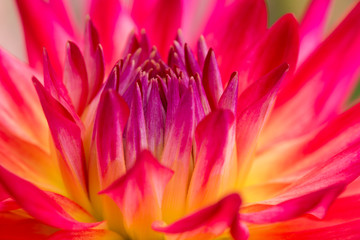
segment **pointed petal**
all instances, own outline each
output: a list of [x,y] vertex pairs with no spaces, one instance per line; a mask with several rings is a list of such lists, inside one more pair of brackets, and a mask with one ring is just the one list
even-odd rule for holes
[[201,35],[198,41],[197,46],[197,57],[200,68],[203,69],[203,67],[207,53],[208,53],[208,48],[204,37]]
[[[95,27],[98,31],[100,40],[104,50],[105,66],[111,66],[121,55],[126,43],[126,38],[131,32],[136,27],[128,14],[122,7],[120,1],[116,0],[105,1],[99,0],[92,0],[90,8],[90,17]],[[106,69],[107,73],[110,69]]]
[[[250,55],[247,61],[250,64],[248,72],[247,81],[250,84],[271,71],[273,69],[283,63],[287,63],[289,65],[289,69],[286,78],[291,78],[296,68],[299,48],[299,28],[296,18],[291,14],[287,14],[282,17],[273,25],[262,39],[258,45]],[[240,70],[240,75],[244,74]]]
[[80,198],[76,200],[81,203],[82,206],[89,210],[89,204],[86,192],[87,192],[87,188],[85,166],[85,159],[80,129],[76,124],[74,120],[66,109],[50,95],[40,83],[34,78],[33,79],[35,88],[36,88],[45,116],[46,116],[54,144],[58,152],[60,161],[59,162],[65,183],[72,191],[73,197]]
[[[360,55],[356,53],[360,52],[360,35],[356,28],[360,23],[360,3],[358,3],[341,24],[335,30],[311,55],[299,68],[294,76],[293,80],[286,85],[280,93],[273,113],[266,130],[269,137],[266,141],[279,141],[301,135],[314,129],[323,123],[335,117],[340,111],[354,83],[357,78],[360,67]],[[291,132],[287,131],[289,127],[293,128]],[[276,129],[276,132],[271,132],[271,129]],[[338,59],[343,59],[340,63]]]
[[216,108],[219,100],[223,92],[223,86],[221,81],[221,77],[218,65],[215,56],[214,51],[210,48],[207,55],[204,63],[203,74],[202,82],[207,96],[207,98],[212,109]]
[[93,140],[96,147],[97,153],[99,173],[100,180],[102,186],[107,186],[126,172],[125,165],[123,145],[123,134],[129,115],[129,109],[126,103],[121,96],[117,94],[114,90],[108,90],[102,96],[98,108],[93,131]]
[[218,104],[219,108],[228,109],[235,113],[235,112],[237,108],[238,88],[238,80],[239,82],[238,73],[236,72],[234,73],[233,73],[228,84],[221,97]]
[[165,144],[161,163],[174,171],[174,175],[168,184],[164,194],[163,207],[163,214],[165,222],[171,222],[183,215],[185,210],[183,206],[185,206],[190,170],[190,165],[192,150],[192,146],[195,127],[195,110],[193,93],[190,87],[182,97],[174,117],[174,120],[169,127],[169,133]]
[[36,187],[32,184],[9,172],[2,167],[0,167],[0,178],[2,184],[8,192],[16,201],[19,205],[31,215],[35,218],[51,226],[56,227],[62,229],[84,229],[93,227],[99,224],[97,223],[82,223],[78,222],[71,217],[64,209],[53,200],[43,191]]
[[73,42],[68,42],[66,46],[66,52],[67,52],[64,66],[63,79],[64,84],[75,109],[80,116],[87,104],[88,94],[88,82],[87,73],[85,65],[84,59],[78,47]]
[[[162,226],[161,222],[155,222],[153,225],[153,229],[167,234],[169,236],[179,239],[213,239],[222,234],[226,229],[237,227],[238,221],[238,214],[241,202],[239,195],[235,194],[230,194],[214,204],[200,210],[173,223],[167,226]],[[236,240],[240,240],[245,238],[239,238],[240,233],[233,234]]]
[[279,89],[280,84],[288,68],[288,64],[282,64],[266,75],[262,78],[255,82],[250,86],[239,96],[238,101],[236,121],[236,143],[237,147],[238,175],[238,184],[242,185],[251,167],[257,144],[258,138],[267,119],[267,118],[271,111]]
[[141,93],[138,84],[136,86],[134,97],[131,104],[130,110],[130,114],[125,135],[126,142],[125,147],[126,164],[126,168],[129,169],[133,166],[138,155],[142,150],[147,148],[147,140],[145,120],[143,109]]
[[301,22],[300,27],[300,42],[301,46],[299,50],[299,64],[301,64],[309,55],[322,41],[324,36],[325,26],[331,3],[331,0],[312,0],[309,5]]
[[148,90],[148,98],[145,113],[145,120],[148,148],[154,155],[155,157],[159,158],[163,150],[164,140],[165,113],[160,97],[159,88],[158,83],[154,80],[152,80],[150,86]]
[[194,55],[188,45],[189,44],[185,44],[184,48],[185,52],[185,59],[187,71],[190,77],[191,76],[195,76],[196,72],[197,73],[201,76],[202,74],[202,72],[198,63],[196,60]]
[[104,63],[104,59],[102,47],[101,47],[98,34],[90,18],[86,23],[84,43],[84,59],[86,64],[86,68],[88,75],[89,94],[88,103],[92,100],[100,89],[103,82],[105,69]]
[[225,6],[217,6],[217,8],[213,15],[211,16],[206,28],[204,36],[209,46],[213,47],[218,57],[220,70],[221,68],[222,80],[224,85],[230,78],[232,72],[237,71],[247,52],[261,37],[265,33],[267,26],[267,18],[265,1],[261,0],[248,1],[246,0],[237,0]]
[[173,174],[171,170],[158,163],[158,160],[153,157],[149,151],[145,150],[139,154],[139,156],[133,168],[128,171],[125,175],[117,180],[105,190],[101,192],[110,196],[118,205],[124,215],[125,225],[128,229],[128,232],[131,237],[135,239],[155,238],[159,235],[151,230],[151,223],[156,220],[161,219],[161,204],[165,188],[170,179]]
[[31,81],[31,77],[37,74],[26,64],[21,62],[2,50],[0,50],[0,119],[1,117],[0,128],[4,131],[9,132],[9,134],[14,135],[30,143],[40,146],[46,151],[48,147],[48,130],[46,127],[46,120],[43,116],[40,103],[37,98],[36,92]]
[[[230,169],[232,157],[231,156],[234,146],[234,115],[228,110],[216,110],[205,117],[198,125],[195,132],[196,154],[195,165],[188,191],[188,207],[190,211],[196,209],[217,199],[222,193],[222,191],[226,191],[234,183],[229,181],[230,176]],[[231,168],[234,169],[233,165]]]
[[64,59],[64,53],[63,48],[67,40],[75,40],[74,32],[64,9],[64,2],[56,0],[47,2],[40,0],[31,1],[29,0],[16,0],[17,4],[22,21],[30,66],[31,66],[39,70],[41,69],[42,55],[43,47],[47,48],[51,59],[55,66],[55,71],[59,74],[61,73],[62,59]]

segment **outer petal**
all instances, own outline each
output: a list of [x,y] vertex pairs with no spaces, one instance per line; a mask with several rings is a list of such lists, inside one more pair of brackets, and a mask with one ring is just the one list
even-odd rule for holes
[[234,146],[234,115],[228,110],[216,110],[204,118],[198,125],[195,132],[196,149],[195,150],[196,154],[195,165],[188,191],[188,210],[191,211],[212,202],[225,192],[229,191],[234,183],[234,179],[232,179],[234,170],[232,153]]
[[246,233],[238,231],[235,235],[235,231],[240,230],[238,218],[238,213],[240,206],[241,200],[238,194],[233,194],[223,198],[218,202],[181,219],[167,226],[162,226],[160,222],[156,222],[152,225],[154,230],[166,233],[169,239],[204,239],[202,240],[213,239],[221,235],[227,229],[231,228],[235,240],[239,240],[246,239]]
[[[329,37],[319,46],[299,68],[292,81],[287,84],[280,93],[273,113],[266,128],[263,141],[269,142],[282,140],[294,137],[306,133],[314,129],[326,121],[335,117],[341,109],[344,102],[355,81],[360,68],[360,55],[356,53],[360,52],[360,34],[357,30],[357,27],[360,23],[360,3],[358,3],[354,9]],[[290,127],[293,131],[287,131]],[[338,59],[343,59],[340,63]]]
[[90,8],[90,16],[93,22],[96,29],[98,30],[101,43],[104,48],[104,54],[106,66],[111,66],[121,55],[126,43],[126,38],[130,33],[135,27],[133,22],[128,14],[122,7],[119,0],[101,1],[103,0],[92,0]]
[[0,178],[2,184],[9,193],[23,209],[27,211],[31,215],[35,218],[49,225],[62,229],[84,229],[93,227],[99,224],[97,223],[80,223],[75,220],[59,205],[44,192],[29,182],[26,181],[9,172],[2,167],[0,167]]
[[301,64],[309,55],[321,42],[323,38],[326,22],[330,7],[331,0],[312,0],[301,22],[300,27],[300,39],[301,45],[299,53],[299,63]]
[[60,105],[60,103],[55,100],[35,78],[34,80],[34,84],[39,96],[46,117],[48,121],[49,126],[56,150],[58,155],[60,168],[66,185],[74,197],[85,209],[90,210],[91,208],[87,196],[87,188],[85,166],[85,158],[81,136],[80,128],[76,124],[74,120],[67,110]]
[[283,79],[288,68],[288,64],[282,64],[247,88],[238,98],[238,104],[236,114],[236,139],[237,153],[238,169],[237,185],[241,186],[246,178],[253,162],[258,138],[267,119],[269,114],[271,111],[280,86],[281,80]]
[[66,8],[63,1],[59,0],[51,0],[47,2],[40,0],[31,1],[29,0],[16,0],[22,20],[24,30],[29,62],[31,66],[41,70],[42,54],[43,47],[47,47],[51,59],[54,63],[56,72],[60,74],[61,72],[62,59],[64,59],[64,51],[63,51],[66,41],[75,39],[73,28],[66,11]]
[[218,58],[219,64],[222,74],[222,78],[223,84],[227,82],[230,77],[232,72],[237,70],[246,55],[246,53],[266,31],[267,19],[266,8],[265,1],[261,0],[248,1],[246,0],[236,0],[226,6],[217,6],[217,9],[211,17],[205,30],[204,36],[206,39],[209,46],[214,48]]
[[157,160],[153,157],[149,151],[145,150],[139,154],[139,156],[133,168],[128,171],[124,176],[120,178],[102,192],[110,196],[118,205],[124,216],[125,226],[128,230],[129,235],[133,238],[143,239],[150,238],[156,238],[158,235],[151,230],[151,224],[153,221],[161,219],[161,204],[163,195],[165,188],[173,173],[171,170],[159,164]]
[[[357,178],[360,174],[359,162],[359,149],[360,143],[358,142],[350,147],[323,163],[314,168],[311,172],[302,177],[287,189],[283,193],[272,199],[261,202],[258,206],[260,210],[261,205],[274,205],[269,207],[265,207],[265,210],[257,212],[244,214],[242,218],[249,222],[258,223],[268,223],[286,220],[297,217],[305,213],[309,213],[318,218],[323,218],[328,208],[331,204],[347,185]],[[254,211],[256,206],[251,210],[251,206],[249,211]]]
[[[299,46],[299,27],[297,21],[293,15],[287,14],[282,17],[272,26],[261,40],[260,42],[250,54],[247,60],[242,67],[243,68],[239,73],[241,79],[244,74],[247,79],[247,84],[250,84],[257,80],[281,64],[286,62],[289,66],[289,69],[285,79],[290,79],[295,71],[298,56]],[[244,89],[243,82],[241,91]]]
[[36,96],[36,92],[31,81],[31,77],[36,74],[35,72],[30,69],[28,65],[19,61],[2,50],[0,50],[0,115],[1,119],[0,128],[5,131],[28,142],[39,146],[46,151],[48,150],[48,130],[46,126],[46,120],[43,116],[40,103]]

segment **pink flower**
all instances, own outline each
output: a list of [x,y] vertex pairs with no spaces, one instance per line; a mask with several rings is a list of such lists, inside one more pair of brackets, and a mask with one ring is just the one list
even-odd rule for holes
[[266,6],[263,0],[205,1],[176,0],[130,1],[84,1],[82,19],[86,19],[84,35],[79,31],[64,2],[59,0],[16,0],[23,23],[29,62],[29,67],[0,49],[0,158],[0,236],[6,239],[207,239],[224,238],[247,239],[359,239],[359,212],[359,134],[360,124],[359,103],[347,109],[345,104],[358,76],[360,65],[360,4],[359,2],[330,35],[324,38],[324,28],[330,0],[313,0],[300,24],[291,14],[283,16],[272,27],[267,28]]

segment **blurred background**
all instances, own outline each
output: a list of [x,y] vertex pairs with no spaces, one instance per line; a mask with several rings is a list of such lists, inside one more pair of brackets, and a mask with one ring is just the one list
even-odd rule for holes
[[[26,52],[24,46],[24,42],[19,17],[17,11],[16,12],[15,0],[0,0],[0,47],[7,49],[11,53],[22,60],[26,60]],[[269,25],[271,25],[280,17],[286,13],[291,12],[300,20],[304,11],[309,3],[309,0],[267,0],[269,11]],[[330,13],[330,18],[327,29],[329,30],[333,26],[339,21],[351,6],[355,4],[359,0],[333,0],[333,5],[332,10]]]

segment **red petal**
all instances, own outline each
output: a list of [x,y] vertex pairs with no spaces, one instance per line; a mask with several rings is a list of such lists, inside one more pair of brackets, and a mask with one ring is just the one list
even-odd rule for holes
[[154,238],[159,235],[151,230],[151,223],[155,220],[161,219],[161,204],[165,188],[173,173],[171,170],[159,164],[157,160],[153,157],[149,151],[145,150],[140,153],[135,165],[122,177],[117,180],[105,190],[99,193],[104,193],[110,196],[118,205],[124,216],[125,226],[129,229],[127,231],[132,238],[139,239]]
[[6,190],[23,209],[27,211],[30,215],[39,220],[49,225],[62,229],[84,229],[93,227],[99,224],[97,223],[82,223],[78,222],[71,217],[67,212],[44,192],[29,182],[26,181],[9,172],[2,167],[0,167],[0,178],[2,183]]
[[90,240],[110,240],[123,239],[117,234],[109,230],[99,229],[90,229],[92,230],[71,231],[59,231],[55,233],[48,238],[48,240],[64,240],[62,239],[77,240],[83,239]]
[[247,239],[245,238],[240,238],[241,233],[235,231],[239,230],[238,225],[238,214],[241,202],[240,196],[236,194],[232,194],[225,197],[218,202],[181,219],[167,226],[163,226],[158,222],[153,223],[153,229],[157,231],[163,232],[174,238],[181,239],[213,239],[222,234],[226,229],[232,228],[233,235],[236,240]]

